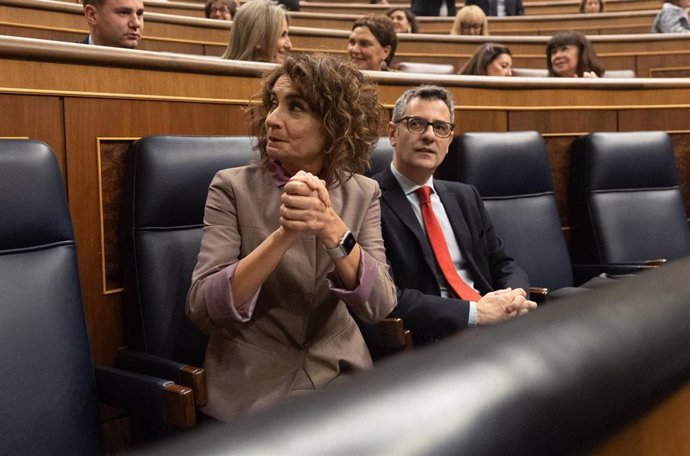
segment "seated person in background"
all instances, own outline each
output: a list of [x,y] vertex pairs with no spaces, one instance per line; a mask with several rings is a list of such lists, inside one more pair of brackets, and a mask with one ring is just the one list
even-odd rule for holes
[[467,0],[465,3],[466,6],[473,5],[479,6],[487,16],[516,16],[525,14],[522,0]]
[[597,55],[588,39],[580,33],[569,31],[559,33],[553,36],[548,43],[546,49],[546,60],[549,77],[573,77],[596,78],[604,75],[605,69],[598,59]]
[[484,43],[476,49],[471,58],[461,69],[458,74],[465,75],[504,76],[512,76],[512,55],[509,48],[495,43]]
[[385,13],[393,22],[396,33],[418,33],[418,23],[416,17],[408,10],[403,8],[396,7],[388,9]]
[[[503,249],[501,240],[495,235],[492,223],[475,188],[465,184],[434,179],[433,174],[445,157],[453,137],[454,105],[450,94],[439,86],[421,86],[405,91],[396,102],[388,129],[388,133],[394,153],[391,166],[373,177],[381,187],[381,221],[386,253],[397,286],[398,304],[390,316],[402,318],[405,327],[411,331],[416,345],[432,342],[470,326],[491,324],[524,314],[537,306],[527,298],[528,280],[525,272]],[[371,337],[374,332],[369,326],[362,325],[372,348]]]
[[226,59],[256,61],[279,63],[283,63],[292,47],[288,34],[289,28],[288,17],[284,8],[269,0],[252,0],[240,6],[234,20],[230,35],[230,42],[222,58]]
[[410,7],[411,12],[417,16],[454,16],[456,13],[456,9],[455,0],[411,0]]
[[144,27],[144,0],[83,0],[84,12],[89,28],[89,35],[80,43],[106,46],[136,49],[140,42]]
[[352,65],[360,70],[387,71],[395,54],[398,41],[393,22],[389,17],[382,15],[373,15],[359,18],[354,22],[348,43],[347,51]]
[[489,34],[487,17],[479,7],[473,5],[471,6],[466,6],[460,9],[455,18],[450,33],[452,35],[481,35],[488,36]]
[[283,5],[288,11],[293,11],[297,12],[300,11],[300,4],[299,0],[276,0],[279,5]]
[[656,33],[685,33],[690,32],[690,20],[688,14],[688,9],[690,6],[690,0],[665,0],[660,11],[656,16],[653,23],[651,32]]
[[605,8],[605,0],[580,0],[579,13],[600,13],[604,12]]
[[187,299],[187,315],[209,338],[204,363],[208,378],[208,405],[203,412],[222,420],[272,405],[286,398],[322,389],[342,380],[344,375],[370,368],[372,363],[366,344],[348,309],[362,320],[373,323],[389,315],[396,303],[396,291],[386,261],[380,225],[380,191],[376,182],[359,174],[367,168],[373,145],[378,137],[382,116],[375,85],[365,80],[363,74],[338,58],[305,54],[288,60],[265,77],[258,104],[251,104],[250,122],[261,160],[248,166],[218,171],[210,186],[205,211],[201,248]]
[[231,21],[236,13],[237,7],[234,0],[208,0],[205,5],[205,17],[208,18]]

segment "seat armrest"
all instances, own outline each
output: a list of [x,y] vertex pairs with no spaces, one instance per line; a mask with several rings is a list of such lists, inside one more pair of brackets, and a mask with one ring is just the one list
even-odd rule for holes
[[607,277],[612,278],[620,278],[640,273],[651,269],[655,269],[667,261],[664,259],[656,259],[639,262],[623,263],[595,264],[573,264],[572,268],[576,286],[586,282],[590,279],[598,275],[603,274]]
[[538,303],[543,303],[547,301],[549,293],[549,289],[544,287],[529,287],[530,299]]
[[101,366],[95,366],[95,376],[98,394],[101,401],[109,405],[122,408],[133,413],[148,423],[164,423],[175,427],[184,428],[193,427],[196,423],[196,414],[193,393],[190,388],[178,385],[169,380],[114,368]]
[[377,324],[379,344],[384,349],[392,351],[407,350],[411,350],[413,347],[411,332],[404,328],[403,321],[401,318],[386,318]]
[[121,348],[118,353],[115,363],[116,367],[130,371],[170,380],[180,385],[191,388],[194,394],[195,403],[197,407],[204,407],[208,402],[208,393],[205,369],[189,365],[129,348]]

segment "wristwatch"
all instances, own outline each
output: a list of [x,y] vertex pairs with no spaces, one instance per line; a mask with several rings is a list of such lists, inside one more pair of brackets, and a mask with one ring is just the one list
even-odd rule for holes
[[345,257],[349,255],[356,244],[357,243],[355,238],[351,231],[348,229],[343,235],[340,239],[338,245],[331,249],[324,247],[330,257],[334,259],[341,258]]

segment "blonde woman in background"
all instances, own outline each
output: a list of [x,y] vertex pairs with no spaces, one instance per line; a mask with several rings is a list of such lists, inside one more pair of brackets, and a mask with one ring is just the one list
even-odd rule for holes
[[475,5],[462,7],[457,13],[450,32],[451,35],[481,35],[488,36],[489,34],[487,17],[482,9]]
[[240,6],[234,19],[228,47],[222,57],[225,59],[283,63],[292,47],[288,34],[289,21],[285,9],[268,0],[252,0]]

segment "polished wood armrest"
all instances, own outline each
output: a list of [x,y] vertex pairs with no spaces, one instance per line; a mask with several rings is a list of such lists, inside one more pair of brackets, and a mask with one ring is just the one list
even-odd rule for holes
[[195,395],[192,389],[185,386],[174,384],[169,384],[164,387],[164,397],[163,401],[164,413],[164,420],[166,423],[179,428],[189,428],[196,426],[196,414],[194,405]]
[[386,318],[377,324],[379,344],[382,348],[393,351],[402,350],[411,350],[413,347],[412,336],[410,331],[404,328],[403,320],[400,318]]
[[529,287],[530,296],[531,300],[532,300],[538,303],[543,303],[547,301],[549,293],[549,289],[544,287]]
[[116,367],[130,371],[162,378],[170,380],[180,385],[191,388],[194,394],[195,405],[198,407],[204,407],[208,402],[208,395],[206,375],[205,369],[198,367],[189,365],[158,356],[136,350],[129,348],[121,348],[118,352],[116,363]]

